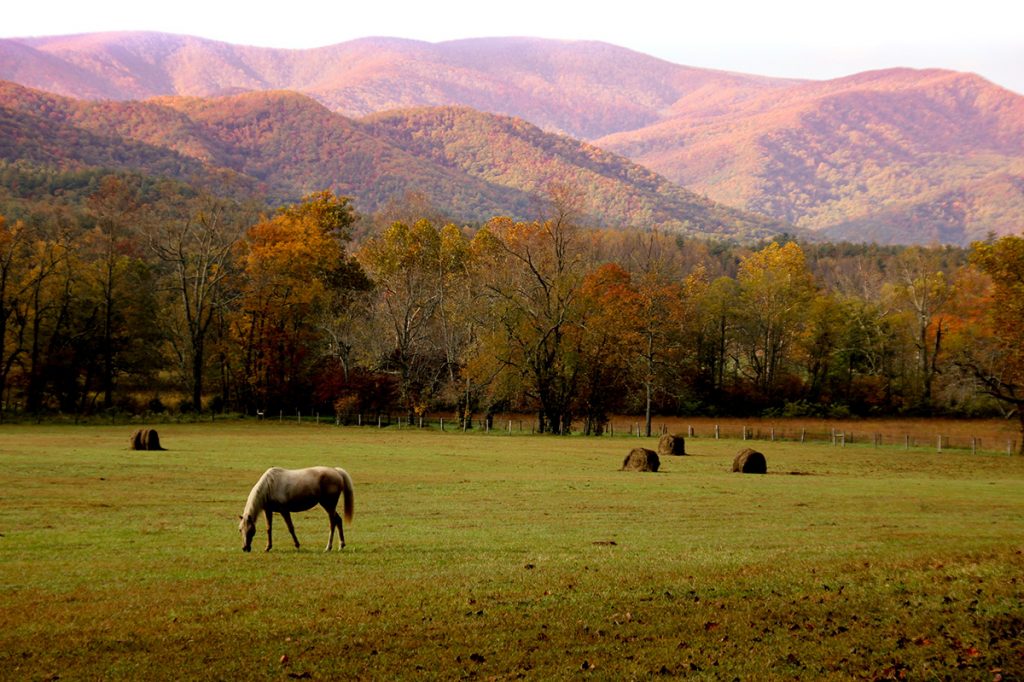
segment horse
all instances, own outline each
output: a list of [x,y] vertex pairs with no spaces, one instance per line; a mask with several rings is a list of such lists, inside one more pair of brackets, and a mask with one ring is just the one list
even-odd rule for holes
[[268,538],[266,552],[272,549],[272,516],[275,511],[282,516],[298,550],[300,544],[295,533],[290,513],[309,510],[318,504],[326,510],[330,520],[330,535],[325,551],[332,550],[335,527],[339,535],[339,552],[345,545],[342,519],[336,510],[339,498],[343,497],[344,519],[351,523],[354,506],[353,481],[344,469],[319,466],[309,468],[292,470],[272,466],[262,475],[250,492],[244,509],[240,517],[239,530],[243,538],[243,551],[249,552],[256,529],[256,519],[262,510],[266,517]]

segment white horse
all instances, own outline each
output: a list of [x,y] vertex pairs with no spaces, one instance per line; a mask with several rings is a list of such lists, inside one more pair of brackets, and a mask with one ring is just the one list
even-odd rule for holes
[[326,510],[330,520],[330,535],[325,551],[332,550],[335,527],[339,535],[339,550],[345,546],[342,518],[336,510],[340,496],[344,499],[344,519],[351,523],[354,506],[354,496],[352,479],[344,469],[319,466],[302,469],[292,470],[275,467],[268,469],[260,478],[251,491],[240,519],[239,529],[244,539],[243,551],[249,552],[256,529],[256,519],[262,510],[266,517],[268,539],[266,551],[272,549],[272,516],[275,511],[282,516],[297,548],[299,544],[290,516],[291,512],[306,511],[319,504]]

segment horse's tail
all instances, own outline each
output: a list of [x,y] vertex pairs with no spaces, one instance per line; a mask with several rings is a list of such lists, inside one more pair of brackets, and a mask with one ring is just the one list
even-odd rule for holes
[[351,523],[354,511],[354,492],[352,480],[350,476],[344,469],[336,468],[343,480],[342,495],[343,493],[343,514],[345,520]]

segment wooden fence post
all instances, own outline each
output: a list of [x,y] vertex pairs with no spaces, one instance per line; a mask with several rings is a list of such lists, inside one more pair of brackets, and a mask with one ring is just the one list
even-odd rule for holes
[[720,428],[718,424],[716,424],[714,430],[714,436],[717,441],[720,437]]

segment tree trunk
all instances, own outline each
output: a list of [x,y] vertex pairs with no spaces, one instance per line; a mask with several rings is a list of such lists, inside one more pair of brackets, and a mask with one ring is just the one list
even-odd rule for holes
[[197,414],[202,412],[202,395],[203,373],[204,357],[203,338],[193,338],[192,379],[192,394],[193,408]]

